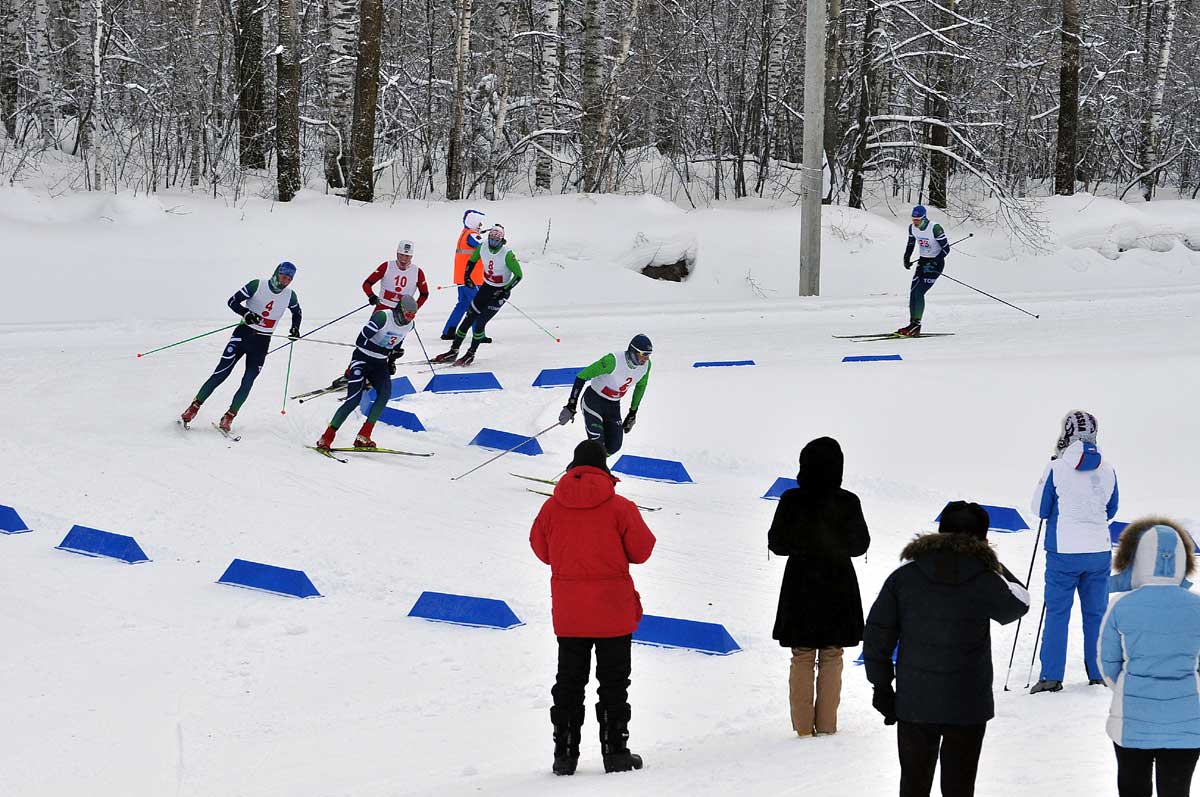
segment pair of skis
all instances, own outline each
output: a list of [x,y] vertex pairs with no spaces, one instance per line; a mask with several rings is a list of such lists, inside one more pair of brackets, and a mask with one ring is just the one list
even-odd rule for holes
[[[213,428],[217,429],[226,439],[236,443],[242,439],[240,434],[236,434],[230,431],[227,431],[221,428],[218,423],[214,422],[212,424]],[[177,422],[186,432],[191,430],[190,422],[186,422],[178,418]]]
[[[557,484],[557,479],[549,479],[515,473],[509,474],[517,478],[552,486]],[[634,501],[640,510],[649,512],[660,511],[662,506],[650,506]],[[549,497],[553,493],[544,489],[539,489],[527,487],[527,491],[532,493]],[[634,500],[628,496],[624,496],[630,500]]]
[[932,337],[952,336],[955,333],[920,333],[917,335],[902,335],[896,332],[887,332],[885,333],[876,333],[852,335],[833,335],[832,338],[866,342],[880,340],[910,339]]
[[331,459],[344,463],[348,463],[349,459],[337,456],[335,452],[344,453],[358,453],[381,454],[397,455],[417,457],[431,457],[434,453],[422,452],[412,452],[400,450],[381,448],[367,448],[339,447],[327,449],[318,448],[314,446],[305,446]]

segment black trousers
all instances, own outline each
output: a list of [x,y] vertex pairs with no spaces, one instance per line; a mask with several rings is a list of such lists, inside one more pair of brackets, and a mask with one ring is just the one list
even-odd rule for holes
[[507,300],[504,289],[488,284],[484,284],[471,302],[464,317],[460,323],[455,334],[457,340],[461,341],[466,335],[468,331],[473,330],[473,345],[477,345],[484,336],[487,323],[495,316]]
[[599,683],[598,690],[599,703],[609,709],[623,708],[628,705],[628,688],[630,684],[631,664],[631,635],[609,638],[558,637],[558,666],[556,682],[552,692],[554,706],[562,708],[581,707],[585,704],[585,690],[589,679],[591,652],[593,645],[596,651],[596,676]]
[[581,403],[586,433],[590,439],[598,441],[603,445],[608,455],[616,454],[622,446],[624,433],[622,423],[620,402],[602,396],[589,387],[584,393]]
[[979,758],[986,729],[986,723],[974,725],[955,725],[898,721],[897,726],[898,753],[901,766],[900,797],[930,797],[935,771],[940,757],[941,769],[941,797],[973,797]]
[[1193,774],[1200,753],[1199,749],[1146,749],[1126,748],[1113,743],[1118,765],[1118,797],[1151,797],[1153,790],[1152,786],[1156,785],[1158,797],[1188,797]]

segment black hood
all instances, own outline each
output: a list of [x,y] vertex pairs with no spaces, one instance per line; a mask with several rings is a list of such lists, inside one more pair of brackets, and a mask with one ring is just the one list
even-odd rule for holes
[[986,541],[965,534],[951,533],[932,533],[917,537],[904,548],[900,556],[901,560],[914,562],[928,578],[936,582],[951,584],[961,584],[974,578],[984,571],[1001,572],[998,557]]
[[804,447],[800,455],[797,479],[800,490],[804,493],[825,493],[839,488],[842,482],[844,462],[843,454],[837,441],[829,437],[822,437],[813,440]]

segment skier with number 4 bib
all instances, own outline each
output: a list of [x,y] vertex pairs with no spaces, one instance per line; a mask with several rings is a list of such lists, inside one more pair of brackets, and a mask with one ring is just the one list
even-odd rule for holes
[[419,302],[409,295],[402,295],[395,308],[375,311],[360,333],[347,373],[347,397],[337,410],[315,448],[321,451],[329,451],[340,427],[357,406],[368,383],[376,392],[376,397],[353,444],[357,449],[374,449],[376,445],[371,437],[375,425],[386,406],[391,394],[391,377],[395,372],[395,361],[403,355],[402,341],[412,329]]
[[[622,445],[624,435],[632,430],[636,421],[637,411],[646,389],[651,368],[650,358],[653,349],[650,339],[643,333],[633,337],[623,355],[610,353],[580,371],[576,376],[568,402],[560,412],[559,423],[564,425],[573,421],[584,384],[590,381],[591,385],[582,400],[586,432],[589,438],[601,442],[608,456],[618,453]],[[633,394],[629,411],[622,421],[620,401],[633,385]]]
[[942,226],[931,222],[923,205],[917,205],[913,209],[907,244],[903,258],[904,268],[913,268],[911,258],[914,248],[918,248],[918,263],[911,282],[909,303],[911,323],[895,331],[897,335],[908,337],[919,337],[921,332],[921,322],[925,305],[925,295],[941,275],[945,266],[945,256],[949,254],[951,245]]
[[233,420],[248,397],[254,383],[263,366],[276,325],[286,311],[290,311],[291,319],[289,338],[296,339],[300,336],[301,309],[295,293],[290,286],[296,273],[296,265],[286,261],[278,264],[269,280],[251,280],[226,302],[230,309],[244,319],[234,330],[215,371],[201,387],[190,406],[182,413],[181,420],[185,427],[195,418],[202,405],[216,388],[222,384],[242,357],[246,358],[245,370],[240,384],[227,411],[220,420],[218,426],[225,433],[230,433]]
[[[433,362],[453,362],[459,366],[466,366],[473,362],[477,349],[482,343],[490,342],[485,333],[486,324],[492,319],[508,299],[512,291],[523,277],[521,266],[514,253],[508,248],[503,225],[496,224],[489,231],[487,237],[470,257],[465,267],[464,281],[467,287],[474,287],[472,274],[478,274],[475,263],[481,263],[483,283],[454,334],[454,338],[450,350],[433,358]],[[473,330],[472,341],[468,351],[460,358],[458,352],[468,331]]]

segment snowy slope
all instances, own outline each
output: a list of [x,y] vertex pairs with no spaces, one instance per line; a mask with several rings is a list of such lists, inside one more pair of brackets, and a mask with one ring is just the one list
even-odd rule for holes
[[[949,273],[1027,307],[1039,321],[943,280],[930,295],[926,329],[956,336],[875,344],[834,340],[830,334],[890,330],[904,321],[903,221],[838,208],[830,211],[823,297],[794,300],[796,211],[744,205],[688,213],[651,198],[559,197],[487,205],[529,267],[514,300],[563,339],[559,345],[508,308],[493,323],[476,367],[496,372],[504,392],[403,398],[430,431],[377,430],[380,444],[436,452],[432,460],[384,459],[337,464],[307,451],[337,404],[332,397],[281,409],[287,353],[272,355],[237,423],[245,439],[232,445],[210,428],[235,386],[222,386],[189,434],[173,423],[221,352],[225,333],[138,360],[133,354],[231,321],[224,299],[282,258],[295,260],[306,329],[361,304],[360,281],[402,237],[414,238],[431,283],[445,282],[462,205],[411,203],[355,209],[309,193],[289,208],[252,200],[236,208],[195,197],[40,197],[22,189],[0,190],[0,229],[10,249],[0,294],[1,503],[17,507],[36,532],[0,539],[1,679],[7,723],[0,749],[0,794],[324,795],[597,793],[778,794],[815,788],[846,795],[891,793],[897,778],[893,731],[879,721],[860,670],[847,668],[839,735],[799,741],[791,734],[786,701],[788,656],[770,637],[783,561],[766,555],[765,534],[775,505],[758,498],[777,476],[793,474],[800,446],[818,434],[837,436],[847,455],[847,487],[860,494],[875,541],[858,574],[868,606],[904,544],[954,497],[1025,508],[1065,410],[1080,404],[1100,417],[1102,446],[1120,473],[1124,520],[1159,511],[1200,527],[1192,464],[1200,435],[1191,400],[1200,388],[1200,259],[1197,203],[1085,207],[1087,198],[1048,200],[1051,250],[1015,256],[1004,232],[983,227],[951,257]],[[449,480],[490,455],[464,444],[484,425],[527,434],[552,424],[566,392],[528,387],[541,368],[584,364],[641,331],[656,342],[653,379],[626,453],[683,459],[697,483],[683,487],[625,480],[620,489],[666,508],[648,517],[659,547],[634,574],[648,612],[724,623],[745,650],[727,658],[635,647],[630,746],[648,759],[641,773],[603,777],[593,724],[586,726],[580,775],[566,783],[550,775],[549,689],[555,669],[547,571],[528,550],[527,531],[541,501],[506,471],[554,474],[583,433],[578,424],[543,436],[543,458],[509,457],[459,482]],[[1035,697],[999,692],[980,773],[979,795],[1111,793],[1115,769],[1103,725],[1108,693],[1084,686],[1076,625],[1065,693]],[[527,625],[498,633],[425,623],[404,616],[423,589],[503,597]],[[325,598],[300,602],[213,584],[234,556],[307,570]],[[135,535],[154,561],[133,567],[53,550],[73,522]],[[292,361],[289,393],[328,383],[345,365],[348,349],[300,343]],[[696,258],[695,276],[682,286],[650,282],[631,269],[655,257],[652,247]],[[1003,561],[1024,574],[1034,535],[992,535]],[[431,350],[453,297],[441,290],[424,309],[418,326]],[[1025,684],[1038,604],[1023,628],[1012,684]],[[1174,244],[1110,252],[1137,225]],[[1010,626],[993,632],[999,691],[1013,636]],[[693,360],[755,358],[755,369],[691,369]],[[904,363],[842,365],[844,354],[895,352]],[[351,341],[359,324],[347,319],[319,336]],[[408,371],[419,389],[428,378],[415,363]]]

